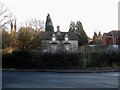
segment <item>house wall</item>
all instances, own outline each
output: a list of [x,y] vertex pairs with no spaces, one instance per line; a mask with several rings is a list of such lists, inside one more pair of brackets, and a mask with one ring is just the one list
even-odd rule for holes
[[119,37],[111,36],[103,35],[102,40],[102,45],[120,45],[120,41]]
[[[51,50],[50,43],[53,41],[49,40],[45,40],[43,41],[42,50],[44,52],[50,52]],[[72,52],[74,52],[78,50],[78,41],[76,40],[69,40],[69,42],[71,46],[69,47],[71,47],[69,51]],[[62,40],[63,41],[56,40],[55,42],[59,43],[58,44],[58,51],[63,51],[64,50],[63,43],[66,41]]]

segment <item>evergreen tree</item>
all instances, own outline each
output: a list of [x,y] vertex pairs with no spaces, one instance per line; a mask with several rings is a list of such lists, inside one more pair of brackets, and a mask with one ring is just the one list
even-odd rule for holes
[[102,35],[100,31],[99,31],[98,35],[98,39],[101,40],[102,39]]
[[93,43],[94,45],[98,45],[98,36],[96,32],[94,32],[93,39]]
[[99,30],[98,37],[98,44],[101,45],[102,41],[102,35],[100,31]]
[[75,22],[71,21],[70,24],[69,28],[70,26],[69,31],[70,32],[74,32],[75,30]]
[[82,23],[79,21],[77,21],[76,26],[75,32],[78,36],[78,40],[79,46],[82,45],[84,45],[88,43],[88,37],[86,33],[83,28]]
[[96,45],[101,45],[102,41],[102,35],[100,31],[99,30],[98,36],[96,32],[94,32],[93,39],[93,44]]
[[53,26],[52,21],[49,14],[48,14],[46,18],[45,29],[45,31],[54,31],[54,27]]

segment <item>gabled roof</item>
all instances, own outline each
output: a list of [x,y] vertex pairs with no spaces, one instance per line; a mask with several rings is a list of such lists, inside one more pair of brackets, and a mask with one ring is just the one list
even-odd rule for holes
[[42,36],[43,34],[42,39],[47,40],[52,40],[52,35],[55,34],[56,38],[56,40],[64,40],[65,35],[68,34],[69,41],[70,40],[78,40],[78,37],[75,33],[71,32],[61,32],[60,36],[59,34],[56,33],[58,32],[47,31],[45,32],[43,32]]

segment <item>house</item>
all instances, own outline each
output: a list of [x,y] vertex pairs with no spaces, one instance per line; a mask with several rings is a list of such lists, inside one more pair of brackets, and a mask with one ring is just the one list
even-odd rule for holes
[[118,30],[114,30],[107,33],[104,33],[102,37],[102,45],[105,46],[111,46],[115,47],[120,45],[120,31]]
[[55,52],[64,51],[73,52],[77,52],[78,48],[78,37],[75,33],[71,32],[61,32],[60,30],[60,26],[57,26],[57,31],[56,32],[52,31],[47,31],[43,32],[42,41],[42,51],[45,52]]

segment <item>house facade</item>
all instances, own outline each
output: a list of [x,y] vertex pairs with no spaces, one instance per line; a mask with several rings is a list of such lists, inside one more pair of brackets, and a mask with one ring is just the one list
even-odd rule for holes
[[76,34],[72,32],[61,32],[60,30],[60,26],[57,26],[57,31],[56,32],[52,31],[47,31],[43,32],[42,43],[42,51],[45,52],[58,52],[62,51],[73,52],[77,52],[78,48],[78,38]]
[[104,33],[102,37],[102,45],[107,46],[119,46],[120,44],[120,31],[118,30],[114,30],[107,33]]

